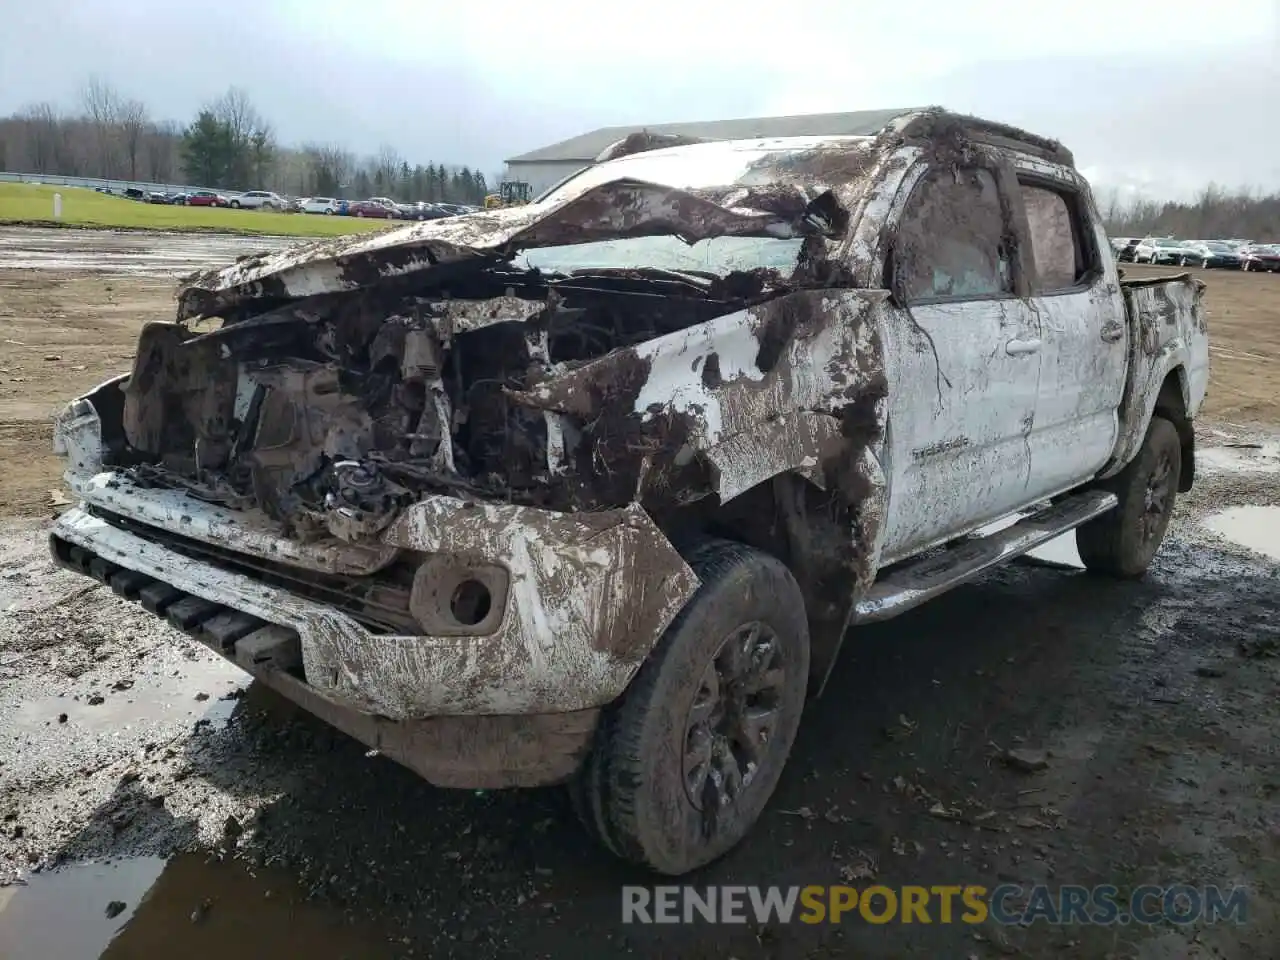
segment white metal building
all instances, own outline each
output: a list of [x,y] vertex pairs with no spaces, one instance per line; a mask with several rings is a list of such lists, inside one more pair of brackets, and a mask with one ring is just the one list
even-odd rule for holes
[[535,197],[571,174],[591,164],[598,155],[611,145],[637,132],[725,140],[764,137],[842,135],[871,135],[877,133],[893,118],[907,112],[909,108],[775,117],[604,127],[506,160],[508,178],[529,182]]

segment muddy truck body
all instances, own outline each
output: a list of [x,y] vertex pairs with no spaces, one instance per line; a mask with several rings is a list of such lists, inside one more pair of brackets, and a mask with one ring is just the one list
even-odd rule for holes
[[1060,144],[1012,128],[931,109],[900,114],[874,136],[624,145],[530,205],[405,226],[256,256],[183,281],[175,320],[143,328],[133,370],[69,404],[56,421],[55,442],[76,501],[50,533],[56,562],[106,582],[325,720],[443,787],[494,788],[566,783],[586,829],[616,854],[676,875],[715,859],[744,837],[777,785],[807,697],[820,693],[843,640],[1072,529],[1091,572],[1141,576],[1161,542],[1175,496],[1194,480],[1193,418],[1207,389],[1208,346],[1200,283],[1186,277],[1130,282],[1119,276],[1089,188]]

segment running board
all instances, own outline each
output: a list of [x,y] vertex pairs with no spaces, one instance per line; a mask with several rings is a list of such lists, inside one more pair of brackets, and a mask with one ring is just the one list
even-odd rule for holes
[[887,620],[934,598],[952,588],[975,578],[989,569],[1011,560],[1114,508],[1117,503],[1116,495],[1103,491],[1089,491],[1074,495],[987,536],[974,537],[953,548],[907,562],[878,579],[855,608],[852,623],[859,624]]

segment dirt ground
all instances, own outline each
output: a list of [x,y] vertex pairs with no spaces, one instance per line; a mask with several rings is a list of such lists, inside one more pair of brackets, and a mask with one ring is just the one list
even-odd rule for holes
[[[0,958],[313,957],[817,957],[1252,958],[1274,960],[1280,931],[1280,426],[1280,276],[1207,274],[1214,368],[1194,492],[1180,500],[1169,538],[1148,578],[1127,584],[1096,580],[1067,565],[1030,561],[1005,568],[897,620],[852,634],[825,697],[810,705],[783,782],[748,843],[690,880],[695,884],[1115,884],[1124,893],[1143,883],[1244,886],[1250,891],[1246,924],[1137,927],[908,925],[622,926],[619,887],[656,881],[611,859],[584,839],[559,791],[441,791],[252,685],[235,669],[104,588],[51,567],[43,537],[58,469],[49,453],[49,414],[70,396],[127,367],[139,325],[171,314],[172,278],[145,272],[128,276],[4,269],[0,256],[0,880],[20,881],[0,888]],[[1048,769],[1022,773],[994,761],[999,749],[1018,746],[1047,752]]]

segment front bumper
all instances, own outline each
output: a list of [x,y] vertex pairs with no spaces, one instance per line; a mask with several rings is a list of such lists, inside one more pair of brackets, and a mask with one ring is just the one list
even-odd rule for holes
[[[69,459],[66,480],[83,502],[62,515],[50,532],[54,555],[64,565],[84,569],[83,557],[98,559],[103,577],[126,570],[208,603],[187,605],[182,614],[209,619],[228,611],[297,635],[302,680],[322,698],[353,710],[398,719],[450,716],[498,716],[565,713],[597,708],[619,697],[673,617],[697,589],[697,577],[641,507],[635,504],[605,513],[563,514],[511,505],[468,502],[434,495],[411,505],[369,548],[333,543],[315,548],[280,537],[266,522],[168,490],[140,487],[127,474],[103,468],[100,422],[91,401],[75,401],[55,423],[55,449]],[[356,577],[374,573],[395,556],[420,558],[423,569],[492,565],[508,572],[500,612],[476,624],[484,633],[392,635],[374,631],[348,612],[216,559],[220,555],[288,568],[295,580],[312,573]],[[208,546],[209,555],[181,548],[192,542]],[[200,621],[178,625],[199,634]]]

